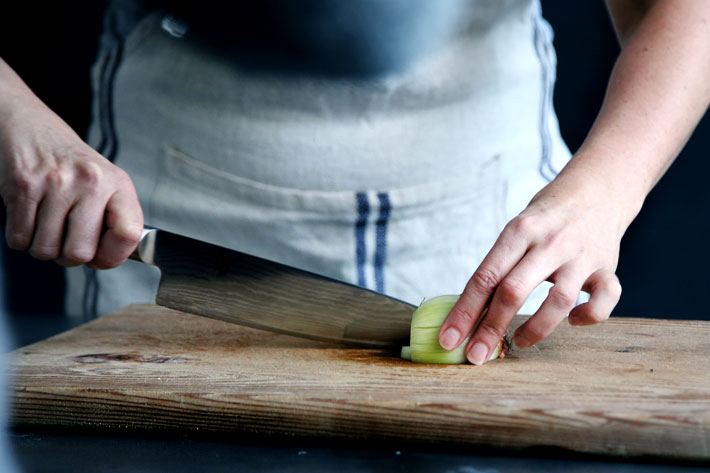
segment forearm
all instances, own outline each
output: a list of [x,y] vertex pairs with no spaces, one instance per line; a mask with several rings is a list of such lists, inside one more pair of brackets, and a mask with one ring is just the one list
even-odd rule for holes
[[[440,344],[447,349],[455,348],[468,339],[467,357],[473,364],[482,364],[488,359],[531,292],[544,280],[554,283],[547,297],[535,314],[516,330],[514,340],[516,347],[528,347],[545,338],[563,319],[576,326],[602,322],[608,317],[621,296],[620,282],[615,275],[622,236],[642,205],[644,198],[676,156],[709,105],[710,92],[710,0],[657,0],[652,4],[646,1],[615,0],[623,15],[616,17],[617,26],[622,25],[620,37],[625,44],[609,82],[605,101],[594,125],[583,145],[556,179],[542,189],[521,213],[504,227],[496,242],[473,274],[440,330]],[[580,290],[590,293],[589,301],[576,306]]]
[[27,101],[27,99],[34,101],[38,100],[29,88],[7,63],[0,57],[0,117],[6,117],[13,107],[20,101]]
[[75,142],[81,142],[81,138],[58,116],[41,101],[14,71],[11,67],[0,58],[0,160],[7,158],[11,150],[18,152],[18,147],[25,147],[36,141],[34,137],[42,135],[52,136],[52,133],[46,133],[47,129],[52,128],[62,131],[68,137]]
[[633,25],[633,34],[627,35],[620,34],[626,43],[618,59],[610,79],[605,100],[597,119],[582,147],[560,176],[562,180],[575,181],[602,174],[610,196],[623,198],[627,206],[628,220],[633,219],[645,197],[678,154],[710,103],[710,3],[706,0],[659,0],[646,10],[642,19]]

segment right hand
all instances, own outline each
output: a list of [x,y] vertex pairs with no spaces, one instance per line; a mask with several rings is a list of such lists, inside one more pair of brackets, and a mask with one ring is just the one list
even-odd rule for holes
[[7,212],[6,237],[9,248],[28,251],[38,260],[54,260],[65,267],[86,264],[99,270],[117,266],[127,259],[139,241],[143,226],[143,215],[132,181],[126,173],[92,149],[63,121],[36,98],[32,97],[14,97],[14,104],[3,103],[3,118],[0,122],[0,193]]

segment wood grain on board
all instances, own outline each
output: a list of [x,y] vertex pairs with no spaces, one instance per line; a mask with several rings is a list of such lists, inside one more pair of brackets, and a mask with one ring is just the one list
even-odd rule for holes
[[278,434],[518,447],[555,446],[583,452],[628,455],[654,455],[684,458],[710,458],[710,322],[617,318],[595,327],[574,327],[564,324],[537,349],[521,350],[483,367],[422,365],[399,360],[393,353],[379,349],[348,348],[255,330],[150,305],[132,306],[65,333],[12,352],[9,366],[15,378],[13,418],[17,428],[59,428],[117,431],[136,430]]

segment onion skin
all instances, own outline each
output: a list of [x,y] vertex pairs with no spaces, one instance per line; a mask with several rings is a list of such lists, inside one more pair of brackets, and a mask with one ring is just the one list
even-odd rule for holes
[[[439,343],[439,331],[448,314],[458,299],[459,295],[442,295],[424,301],[415,311],[412,318],[410,337],[410,346],[402,348],[402,358],[419,363],[448,364],[462,364],[467,362],[465,350],[469,340],[468,336],[456,349],[446,351]],[[494,350],[488,361],[498,358],[504,358],[506,341],[502,340]]]

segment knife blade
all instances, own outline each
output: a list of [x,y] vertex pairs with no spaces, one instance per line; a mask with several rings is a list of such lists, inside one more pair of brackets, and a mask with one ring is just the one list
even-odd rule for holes
[[158,229],[145,229],[136,249],[130,258],[160,268],[161,276],[156,303],[168,308],[251,327],[311,339],[336,342],[344,344],[374,347],[383,347],[408,344],[411,316],[415,307],[403,301],[357,286],[283,264]]

